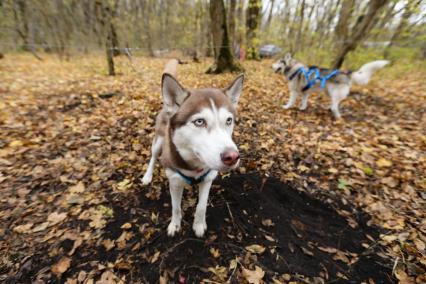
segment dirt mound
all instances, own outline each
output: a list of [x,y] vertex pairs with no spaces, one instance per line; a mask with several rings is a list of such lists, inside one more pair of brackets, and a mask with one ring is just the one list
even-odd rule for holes
[[[185,210],[183,221],[182,232],[173,238],[166,237],[166,228],[170,213],[170,197],[167,189],[163,188],[160,201],[148,200],[143,194],[144,190],[132,192],[132,197],[113,194],[107,196],[116,216],[105,228],[104,239],[115,240],[115,248],[108,251],[101,245],[86,245],[71,257],[73,265],[60,279],[49,279],[61,282],[68,278],[75,278],[81,270],[89,271],[101,264],[114,263],[112,271],[118,276],[126,275],[126,281],[157,283],[161,275],[176,283],[197,283],[206,278],[218,281],[231,279],[231,283],[239,283],[244,277],[241,268],[254,270],[255,265],[265,272],[263,280],[269,282],[273,279],[290,279],[309,282],[358,283],[371,279],[376,283],[391,283],[391,265],[377,255],[381,248],[374,241],[379,234],[375,229],[366,225],[367,219],[359,214],[350,214],[347,208],[338,213],[327,204],[294,189],[272,178],[263,179],[256,175],[232,175],[222,180],[218,179],[212,189],[207,215],[208,233],[204,239],[195,238],[191,227],[196,191],[186,191],[183,206]],[[43,252],[38,256],[32,256],[33,262],[17,275],[9,279],[9,283],[34,280],[34,275],[44,267],[48,267],[57,261],[43,257]],[[135,224],[128,230],[128,237],[123,237],[123,223]],[[65,252],[71,250],[73,244],[66,241],[60,245]],[[235,271],[228,266],[236,259],[238,260]],[[152,221],[157,224],[153,228],[142,225]],[[159,212],[158,215],[152,216],[153,212]],[[100,279],[99,273],[93,278]],[[118,245],[125,239],[123,246]]]

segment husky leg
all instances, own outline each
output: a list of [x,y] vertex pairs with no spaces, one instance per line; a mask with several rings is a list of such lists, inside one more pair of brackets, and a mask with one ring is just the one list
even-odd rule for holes
[[199,198],[198,202],[194,216],[193,229],[197,237],[203,237],[204,234],[207,228],[206,219],[206,211],[208,200],[209,192],[211,187],[212,181],[212,180],[204,182],[199,185]]
[[164,138],[160,136],[156,136],[153,141],[151,149],[152,155],[150,159],[149,164],[147,170],[142,179],[142,181],[143,185],[147,185],[151,182],[154,169],[156,161],[161,151]]
[[299,110],[305,110],[307,107],[308,99],[310,95],[310,93],[303,93],[300,107],[299,106]]
[[184,183],[181,179],[177,177],[174,178],[169,178],[170,186],[170,191],[172,206],[172,217],[167,229],[167,234],[170,236],[174,236],[176,232],[180,231],[181,225],[182,214],[181,211],[181,203],[184,185]]
[[292,107],[295,103],[298,95],[298,92],[293,90],[290,90],[290,98],[287,104],[283,106],[284,109],[288,109]]
[[333,114],[336,119],[340,119],[341,115],[339,110],[339,106],[340,102],[346,98],[349,93],[350,87],[348,86],[336,86],[330,90],[331,102],[331,107],[330,107]]

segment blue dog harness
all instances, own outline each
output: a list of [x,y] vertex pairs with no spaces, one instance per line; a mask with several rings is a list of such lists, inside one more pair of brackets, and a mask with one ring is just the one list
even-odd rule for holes
[[[289,78],[290,82],[294,78],[301,73],[303,73],[306,79],[307,83],[307,85],[301,91],[305,91],[309,89],[319,81],[321,82],[321,88],[324,89],[326,85],[326,81],[340,73],[340,71],[336,69],[331,72],[323,77],[321,77],[319,68],[314,66],[307,68],[305,67],[301,67],[296,70]],[[311,80],[312,75],[314,75],[312,79]]]
[[204,180],[211,171],[212,170],[209,170],[198,178],[197,179],[195,178],[184,175],[183,173],[176,169],[171,169],[174,171],[189,185],[196,185],[204,181]]

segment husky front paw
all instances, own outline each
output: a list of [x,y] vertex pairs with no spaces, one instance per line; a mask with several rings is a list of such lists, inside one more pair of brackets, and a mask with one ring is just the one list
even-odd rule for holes
[[200,238],[203,237],[205,232],[207,228],[207,225],[205,221],[203,222],[194,222],[193,227],[194,232],[196,236]]
[[286,104],[287,105],[283,105],[282,108],[285,109],[289,109],[293,106],[292,105]]
[[145,174],[141,180],[143,185],[147,185],[151,183],[152,179],[152,175],[146,174]]
[[168,236],[173,237],[176,233],[180,231],[181,227],[180,221],[179,223],[171,221],[169,225],[168,224],[167,232]]

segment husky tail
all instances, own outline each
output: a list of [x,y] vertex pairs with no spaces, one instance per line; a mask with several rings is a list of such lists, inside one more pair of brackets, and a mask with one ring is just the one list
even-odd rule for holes
[[351,76],[351,80],[354,84],[361,85],[366,85],[369,81],[371,77],[377,70],[382,68],[391,62],[384,60],[377,60],[379,61],[374,61],[363,65],[359,70],[352,73]]

